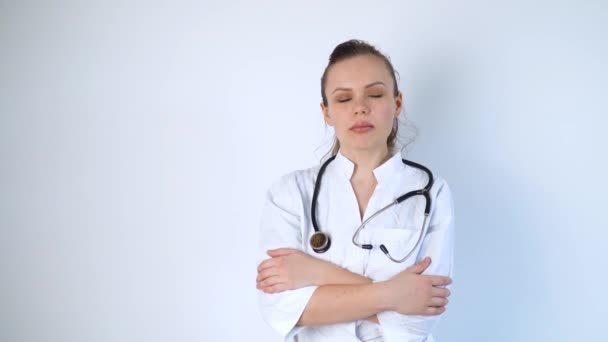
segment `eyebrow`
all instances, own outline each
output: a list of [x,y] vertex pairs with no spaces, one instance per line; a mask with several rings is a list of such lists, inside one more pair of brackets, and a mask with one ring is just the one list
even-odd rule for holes
[[[375,81],[377,82],[373,82],[365,86],[365,88],[368,88],[373,86],[376,85],[380,84],[386,87],[386,84],[380,81]],[[352,90],[352,88],[344,88],[338,87],[337,89],[336,87],[332,93],[332,94],[336,92],[337,91],[345,91]]]

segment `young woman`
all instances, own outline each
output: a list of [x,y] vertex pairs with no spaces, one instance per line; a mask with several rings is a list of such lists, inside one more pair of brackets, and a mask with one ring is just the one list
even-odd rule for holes
[[332,53],[321,80],[322,112],[326,123],[335,129],[336,139],[329,158],[321,165],[287,174],[274,183],[268,192],[261,222],[261,252],[256,281],[261,312],[264,319],[287,340],[308,341],[433,341],[431,329],[447,305],[453,264],[454,226],[452,197],[447,183],[423,166],[403,160],[396,146],[398,126],[403,100],[397,85],[394,69],[388,58],[366,42],[351,40],[338,45]]

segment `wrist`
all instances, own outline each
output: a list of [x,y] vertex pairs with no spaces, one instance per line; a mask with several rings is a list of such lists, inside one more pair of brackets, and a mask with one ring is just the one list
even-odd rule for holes
[[318,264],[315,268],[315,277],[313,277],[314,284],[319,286],[331,284],[331,277],[333,269],[332,268],[333,264],[328,263],[318,259]]
[[389,280],[383,281],[373,283],[370,285],[374,286],[374,291],[376,298],[377,303],[379,303],[379,311],[394,311],[394,302],[390,295],[391,293]]

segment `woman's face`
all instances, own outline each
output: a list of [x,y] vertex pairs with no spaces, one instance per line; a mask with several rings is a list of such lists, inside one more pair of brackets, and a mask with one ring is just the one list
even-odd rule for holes
[[331,66],[327,73],[325,91],[328,105],[320,104],[326,123],[334,128],[338,139],[342,148],[350,150],[381,150],[387,148],[387,139],[391,131],[394,119],[400,114],[402,103],[402,96],[400,92],[396,98],[393,94],[393,80],[387,67],[380,58],[372,55],[360,55],[339,62]]

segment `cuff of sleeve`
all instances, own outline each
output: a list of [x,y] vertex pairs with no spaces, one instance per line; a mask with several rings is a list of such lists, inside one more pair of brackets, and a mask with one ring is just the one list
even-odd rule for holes
[[386,342],[398,341],[417,342],[434,342],[432,335],[420,330],[411,327],[410,325],[404,324],[404,318],[407,317],[415,320],[418,316],[403,315],[392,311],[385,311],[377,313],[377,317]]
[[306,327],[304,326],[296,326],[308,302],[318,287],[319,286],[309,286],[300,289],[285,291],[278,294],[263,294],[269,301],[264,304],[265,308],[262,309],[262,314],[265,321],[284,338],[285,342],[290,339]]

